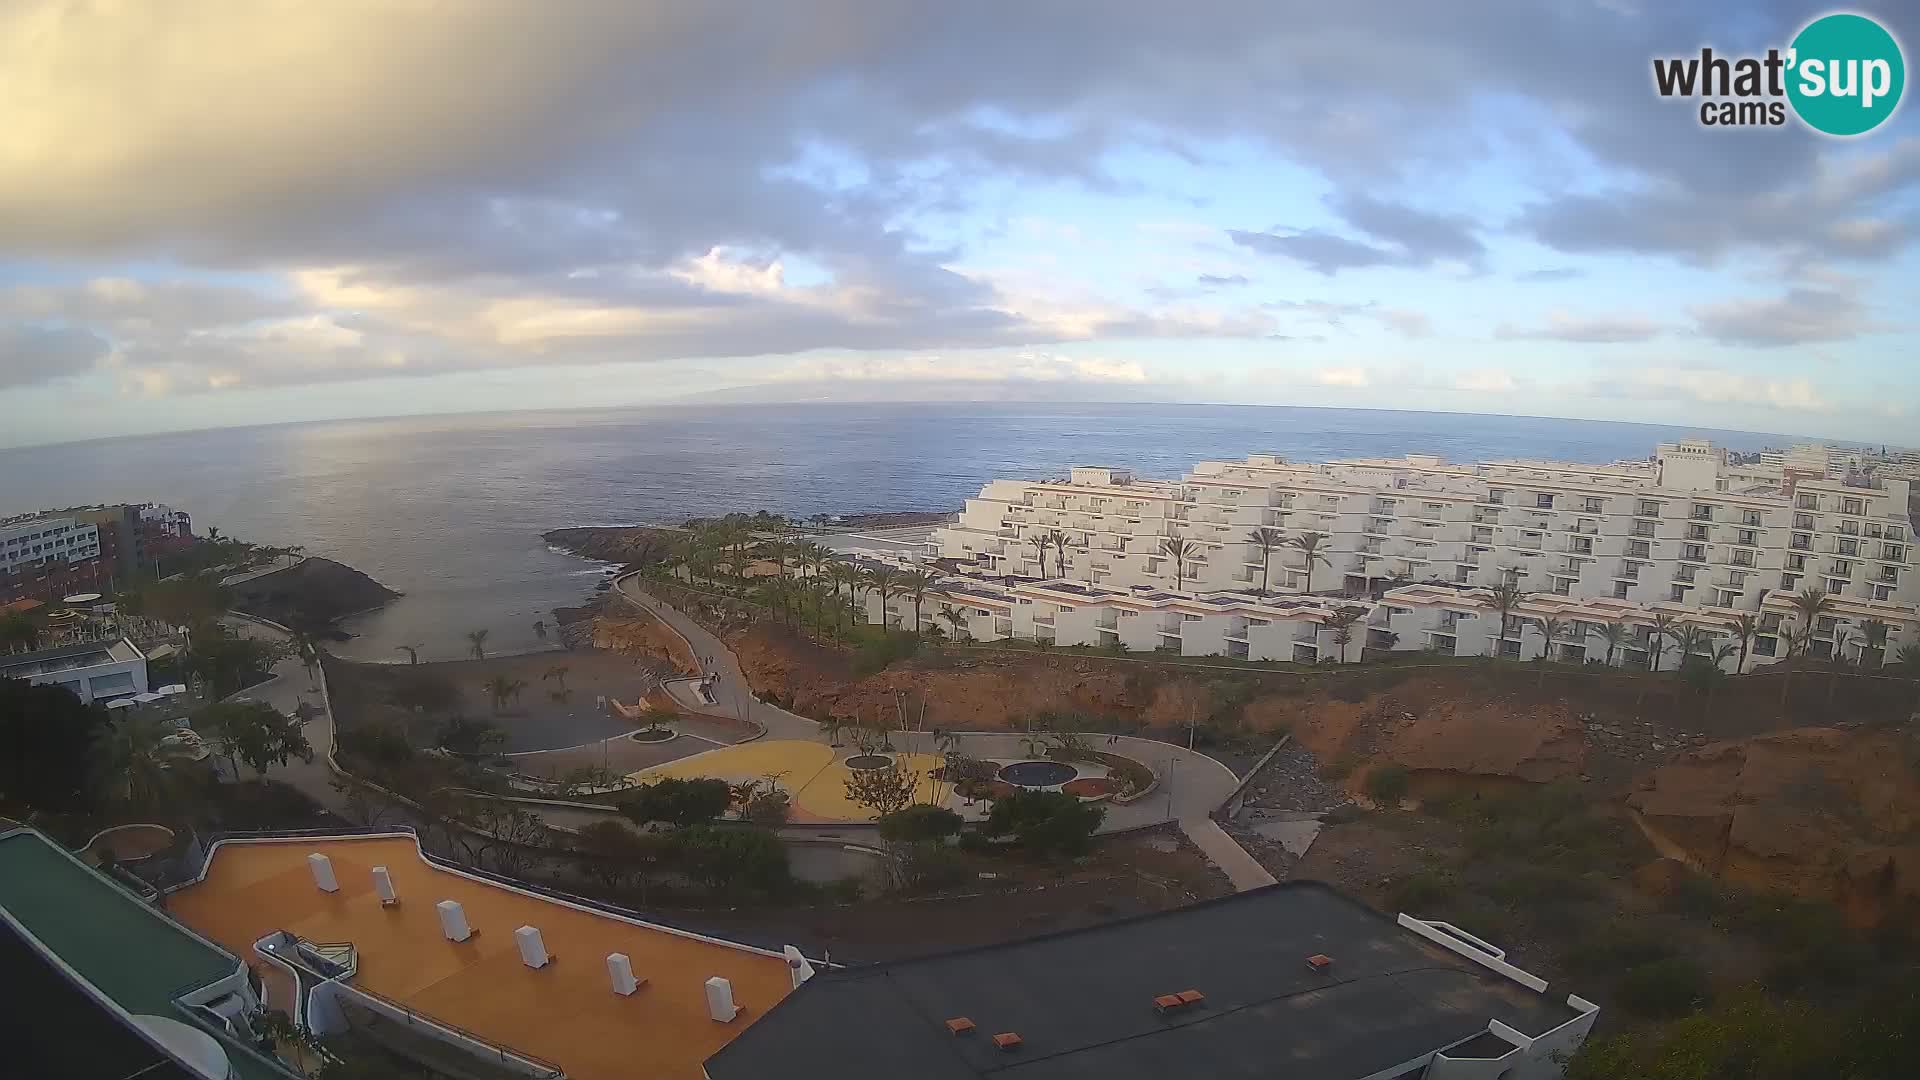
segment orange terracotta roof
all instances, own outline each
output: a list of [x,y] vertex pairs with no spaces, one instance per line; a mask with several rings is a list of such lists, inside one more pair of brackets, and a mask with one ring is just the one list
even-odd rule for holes
[[[168,896],[168,909],[176,918],[257,966],[267,966],[252,949],[257,940],[280,929],[317,942],[352,942],[359,951],[355,984],[521,1053],[558,1063],[573,1080],[643,1077],[702,1078],[702,1062],[791,992],[790,973],[782,957],[628,921],[441,869],[423,860],[412,837],[235,841],[219,846],[203,881]],[[730,979],[741,1014],[730,1023],[716,1023],[707,1013],[703,983],[714,974]],[[538,971],[520,961],[512,934],[521,925],[537,926],[555,962]],[[458,945],[443,938],[434,904],[457,899],[477,935]],[[611,992],[604,958],[613,951],[627,954],[643,986],[629,998]],[[305,859],[315,851],[329,856],[341,889],[329,895],[316,889]],[[370,868],[386,865],[402,903],[384,909],[372,889]]]

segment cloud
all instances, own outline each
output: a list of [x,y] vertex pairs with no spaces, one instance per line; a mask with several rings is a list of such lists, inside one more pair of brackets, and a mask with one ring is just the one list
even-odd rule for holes
[[1810,378],[1799,376],[1778,377],[1710,368],[1651,366],[1621,370],[1593,381],[1587,392],[1596,396],[1635,398],[1668,401],[1678,398],[1704,405],[1756,406],[1779,411],[1823,414],[1836,412],[1840,407],[1823,393]]
[[1248,276],[1241,274],[1220,275],[1216,274],[1202,274],[1197,277],[1197,281],[1201,286],[1218,287],[1242,286],[1249,283]]
[[1322,368],[1314,373],[1314,381],[1322,385],[1339,387],[1362,388],[1372,385],[1374,377],[1369,369],[1359,366],[1338,366]]
[[1308,301],[1272,301],[1263,305],[1267,310],[1298,315],[1333,328],[1349,329],[1348,319],[1360,319],[1376,322],[1407,338],[1426,337],[1432,333],[1431,319],[1423,313],[1407,309],[1387,308],[1376,302]]
[[105,340],[88,331],[76,328],[0,324],[0,389],[28,386],[83,373],[92,368],[107,356],[110,346]]
[[1484,254],[1484,246],[1474,234],[1473,222],[1464,215],[1435,213],[1358,194],[1350,194],[1333,199],[1333,209],[1350,224],[1376,238],[1399,247],[1407,263],[1422,265],[1445,259],[1472,262]]
[[1496,328],[1495,337],[1506,340],[1546,340],[1581,343],[1626,343],[1646,341],[1662,333],[1664,328],[1656,321],[1642,316],[1624,315],[1583,316],[1560,311],[1550,311],[1543,325],[1531,327],[1503,324]]
[[1277,231],[1262,232],[1239,230],[1227,230],[1232,243],[1257,252],[1296,261],[1319,273],[1330,276],[1344,270],[1400,264],[1402,257],[1393,251],[1348,239],[1326,231],[1314,229],[1285,232]]
[[1586,276],[1589,271],[1576,267],[1555,267],[1538,269],[1514,275],[1516,281],[1535,283],[1543,283],[1573,280]]
[[1831,289],[1796,288],[1776,297],[1740,300],[1698,306],[1691,311],[1702,333],[1723,344],[1768,347],[1848,340],[1884,328],[1870,318],[1864,305],[1854,295]]
[[809,359],[790,362],[771,373],[768,381],[781,382],[829,380],[899,382],[977,382],[1146,384],[1150,379],[1144,367],[1136,361],[1027,352],[1010,355],[930,355],[890,358]]
[[1416,311],[1397,309],[1382,309],[1377,316],[1386,325],[1404,336],[1411,337],[1426,337],[1432,334],[1431,320],[1424,314]]

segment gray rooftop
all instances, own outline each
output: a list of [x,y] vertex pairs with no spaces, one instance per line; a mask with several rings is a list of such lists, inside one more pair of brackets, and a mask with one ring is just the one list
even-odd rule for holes
[[[1318,883],[1284,883],[1173,911],[1022,941],[890,964],[822,971],[706,1063],[711,1080],[778,1077],[865,1080],[911,1076],[928,1080],[970,1080],[992,1074],[1024,1080],[1160,1080],[1181,1077],[1341,1080],[1362,1077],[1477,1036],[1496,1018],[1527,1034],[1540,1034],[1576,1016],[1561,994],[1542,995],[1402,929],[1392,920]],[[1192,988],[1205,995],[1204,1003],[1161,1013],[1152,999]],[[1013,1052],[995,1049],[993,1034],[1017,1031],[1023,1044]],[[945,1021],[961,1016],[978,1026],[971,1035],[950,1035]],[[1312,971],[1305,959],[1317,953],[1334,958],[1326,974]]]
[[24,679],[65,671],[142,659],[144,655],[128,641],[120,639],[75,644],[0,657],[0,677]]

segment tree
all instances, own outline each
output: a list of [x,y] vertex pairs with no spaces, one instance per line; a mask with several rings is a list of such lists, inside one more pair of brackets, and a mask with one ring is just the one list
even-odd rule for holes
[[726,894],[777,894],[789,885],[791,879],[785,846],[772,831],[753,828],[699,825],[679,831],[669,840],[670,847],[690,875],[715,892]]
[[489,633],[486,628],[467,632],[466,637],[469,643],[469,652],[473,659],[480,660],[485,658],[485,643]]
[[575,843],[576,849],[590,857],[583,869],[613,892],[623,892],[635,879],[643,877],[647,869],[659,862],[663,845],[658,838],[643,835],[616,821],[602,819],[579,829]]
[[40,633],[38,626],[25,612],[13,612],[0,619],[0,648],[34,649],[38,644]]
[[318,639],[308,631],[297,629],[292,632],[289,643],[294,655],[301,660],[304,668],[309,676],[310,684],[317,679],[320,666]]
[[1744,673],[1753,639],[1758,635],[1761,624],[1759,616],[1751,612],[1743,612],[1736,619],[1733,629],[1737,642],[1738,662],[1736,666],[1736,673]]
[[1342,606],[1329,616],[1328,622],[1332,628],[1332,635],[1338,650],[1338,660],[1344,664],[1348,658],[1348,650],[1353,638],[1354,625],[1366,614],[1367,609],[1357,606]]
[[923,605],[926,592],[938,582],[936,576],[923,569],[915,568],[903,572],[900,576],[899,585],[904,594],[912,598],[914,606],[915,621],[913,629],[916,634],[921,631]]
[[1537,688],[1544,686],[1544,680],[1547,670],[1546,662],[1551,661],[1556,640],[1563,636],[1567,627],[1567,621],[1556,617],[1549,616],[1535,619],[1535,624],[1544,637],[1543,652],[1539,658],[1540,666]]
[[481,757],[497,752],[506,742],[506,734],[485,720],[473,720],[456,714],[441,725],[436,735],[436,745],[453,754],[468,757]]
[[1509,630],[1512,614],[1526,598],[1527,594],[1514,582],[1505,580],[1490,588],[1490,603],[1499,617],[1499,624],[1496,631],[1494,648],[1488,655],[1496,655],[1502,651],[1499,647]]
[[1790,600],[1798,625],[1797,630],[1788,634],[1788,654],[1780,701],[1781,708],[1786,709],[1797,655],[1803,657],[1810,647],[1820,619],[1831,607],[1831,597],[1821,588],[1810,586],[1794,594]]
[[965,641],[970,640],[971,636],[968,623],[968,616],[962,609],[950,604],[943,604],[938,614],[941,619],[951,625],[953,638],[957,641]]
[[[1865,619],[1858,626],[1861,636],[1861,650],[1856,661],[1861,667],[1870,670],[1878,670],[1885,665],[1885,651],[1891,626],[1883,620],[1875,619]],[[1873,661],[1869,663],[1867,656],[1869,652],[1875,653]]]
[[1688,660],[1704,650],[1710,651],[1712,638],[1704,629],[1692,624],[1680,624],[1669,632],[1679,651],[1679,664],[1684,667]]
[[425,646],[419,643],[396,646],[396,651],[404,651],[408,656],[408,662],[409,666],[414,666],[419,664],[418,656],[419,650]]
[[311,763],[315,753],[305,736],[298,721],[279,712],[264,702],[230,702],[212,704],[193,717],[193,727],[216,745],[230,763],[244,763],[262,777],[270,765],[285,765],[294,756]]
[[1920,1023],[1920,997],[1909,987],[1897,987],[1853,1005],[1822,1008],[1804,1001],[1779,1000],[1755,991],[1745,992],[1667,1024],[1587,1040],[1567,1065],[1567,1080],[1879,1080],[1893,1080],[1912,1071],[1912,1032]]
[[1066,579],[1065,555],[1071,541],[1070,535],[1063,530],[1053,529],[1048,532],[1047,538],[1055,550],[1057,576]]
[[555,700],[566,701],[569,695],[565,680],[571,668],[567,665],[562,664],[550,667],[542,675],[542,681],[554,681],[558,688],[554,695]]
[[[1910,679],[1920,680],[1920,643],[1902,646],[1895,654],[1895,661],[1901,673]],[[1915,712],[1920,712],[1920,698],[1916,698]]]
[[874,769],[852,770],[844,782],[845,794],[849,801],[871,812],[878,819],[903,810],[914,802],[918,787],[918,776],[896,764]]
[[1606,644],[1605,664],[1611,668],[1618,650],[1631,636],[1632,630],[1626,623],[1615,621],[1590,627],[1590,633],[1599,636]]
[[522,680],[509,678],[503,675],[496,675],[482,686],[492,702],[493,711],[497,713],[517,698],[527,684]]
[[1697,655],[1682,663],[1681,675],[1697,690],[1704,690],[1707,696],[1702,717],[1703,722],[1711,718],[1714,698],[1721,683],[1725,681],[1726,675],[1721,666],[1724,660],[1738,652],[1738,645],[1729,643],[1718,646],[1710,655]]
[[946,841],[959,832],[964,820],[950,809],[928,805],[914,805],[881,817],[878,822],[878,831],[886,852],[890,878],[897,888],[917,883],[944,853]]
[[1187,563],[1201,554],[1202,548],[1197,542],[1177,537],[1168,537],[1160,540],[1159,551],[1174,561],[1176,569],[1176,590],[1183,589]]
[[1030,853],[1043,857],[1053,854],[1077,855],[1088,849],[1093,835],[1104,818],[1104,809],[1062,792],[1046,791],[1022,791],[996,801],[981,831],[990,836],[1012,836]]
[[106,710],[82,703],[77,695],[62,686],[33,685],[22,680],[0,679],[0,805],[20,805],[31,809],[58,812],[80,812],[91,808],[89,748],[107,731]]
[[1047,577],[1046,554],[1051,542],[1049,537],[1046,533],[1035,532],[1026,538],[1027,544],[1035,549],[1035,556],[1039,571],[1039,576],[1043,579]]
[[879,595],[881,614],[881,626],[884,628],[890,625],[888,606],[888,599],[895,590],[899,582],[899,572],[891,566],[877,566],[867,572],[866,581],[871,590]]
[[733,791],[725,781],[711,778],[684,779],[667,777],[636,788],[615,804],[623,815],[638,823],[661,822],[683,829],[715,821],[725,814],[732,804]]
[[132,715],[111,723],[104,737],[94,743],[96,765],[103,788],[114,798],[122,799],[138,811],[158,810],[179,787],[179,776],[172,770],[167,741],[177,730],[156,718],[146,715]]
[[187,670],[208,683],[216,698],[228,696],[259,678],[265,677],[284,650],[273,643],[239,636],[215,621],[195,626],[191,638],[191,648],[185,665]]
[[1648,645],[1649,651],[1650,671],[1658,672],[1667,641],[1676,635],[1679,625],[1671,614],[1664,612],[1656,612],[1652,618],[1650,626],[1651,632]]
[[1274,549],[1286,543],[1285,531],[1275,527],[1263,526],[1251,531],[1247,537],[1247,542],[1259,548],[1262,554],[1261,566],[1262,578],[1258,595],[1264,596],[1269,589],[1271,556]]
[[1331,567],[1331,562],[1327,555],[1320,550],[1321,546],[1329,541],[1330,537],[1326,534],[1310,531],[1291,538],[1288,543],[1305,555],[1305,566],[1307,577],[1306,592],[1311,594],[1315,562]]

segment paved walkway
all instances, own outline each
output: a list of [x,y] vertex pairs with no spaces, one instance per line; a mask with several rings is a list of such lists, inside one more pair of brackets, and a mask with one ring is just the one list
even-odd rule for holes
[[[290,656],[276,663],[269,679],[234,694],[226,700],[249,700],[265,702],[289,717],[304,703],[309,706],[310,718],[302,729],[316,756],[310,763],[294,757],[286,765],[269,767],[266,776],[299,790],[324,808],[339,813],[347,800],[333,788],[334,776],[323,759],[334,743],[334,724],[321,676],[310,677],[301,658]],[[221,618],[223,623],[245,638],[283,643],[289,639],[286,633],[249,618],[229,614]]]
[[[1148,797],[1129,804],[1107,803],[1102,832],[1114,832],[1174,821],[1239,891],[1274,884],[1276,879],[1209,817],[1234,790],[1239,780],[1226,766],[1205,755],[1162,741],[1093,733],[1087,737],[1096,749],[1107,749],[1147,764],[1159,777],[1159,787]],[[723,642],[676,609],[640,591],[634,574],[614,580],[614,589],[629,602],[655,615],[687,641],[708,672],[719,675],[713,691],[717,704],[711,707],[694,699],[690,684],[672,684],[669,689],[686,708],[743,715],[767,727],[769,738],[825,741],[816,722],[755,699],[733,653]],[[960,735],[960,749],[972,757],[1008,759],[1028,756],[1020,735],[1011,733],[967,733]],[[895,732],[891,738],[900,751],[935,753],[931,733]],[[682,768],[698,757],[676,763]]]

